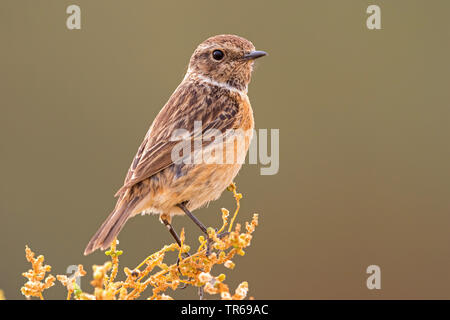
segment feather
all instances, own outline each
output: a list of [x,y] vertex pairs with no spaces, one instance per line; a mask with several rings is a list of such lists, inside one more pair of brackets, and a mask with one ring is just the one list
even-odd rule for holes
[[125,223],[132,215],[133,210],[139,202],[140,198],[135,198],[128,201],[124,199],[119,200],[118,204],[91,239],[88,244],[84,252],[84,255],[87,255],[100,248],[102,250],[108,248],[112,242],[116,237],[119,233],[125,224]]

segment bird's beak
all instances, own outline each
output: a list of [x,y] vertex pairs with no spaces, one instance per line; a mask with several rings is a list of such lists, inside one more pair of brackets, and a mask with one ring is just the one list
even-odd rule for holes
[[265,51],[253,51],[249,53],[244,55],[243,59],[246,60],[252,60],[268,55]]

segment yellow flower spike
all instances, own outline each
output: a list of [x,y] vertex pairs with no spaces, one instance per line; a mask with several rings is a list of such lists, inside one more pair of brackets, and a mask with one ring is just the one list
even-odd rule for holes
[[211,227],[208,227],[207,230],[208,235],[212,235],[215,234],[215,229]]
[[224,217],[228,217],[229,215],[229,210],[228,210],[225,208],[221,208],[222,213]]
[[158,266],[163,270],[167,270],[169,268],[167,264],[163,263]]
[[225,262],[224,265],[226,268],[230,269],[234,269],[235,265],[231,260],[229,260]]
[[234,197],[236,201],[236,209],[232,219],[229,226],[228,232],[231,232],[234,222],[240,209],[240,199],[242,199],[242,194],[236,192],[236,186],[233,182],[232,186],[232,190]]
[[131,275],[134,270],[130,270],[128,267],[124,267],[124,272],[127,276],[131,276]]
[[223,226],[216,232],[219,234],[224,230],[228,223],[229,210],[228,210],[224,208],[221,209],[222,213]]
[[125,300],[127,293],[127,289],[124,287],[122,287],[119,292],[119,299],[121,300]]
[[217,278],[218,281],[222,282],[226,279],[226,275],[222,273],[223,274],[220,274]]

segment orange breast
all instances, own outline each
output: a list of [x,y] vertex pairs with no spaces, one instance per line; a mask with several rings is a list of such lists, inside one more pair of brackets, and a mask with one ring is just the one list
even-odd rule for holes
[[241,119],[240,123],[240,128],[244,130],[250,130],[254,128],[254,124],[253,111],[249,100],[247,96],[243,97],[245,98],[240,97],[240,110],[239,115]]

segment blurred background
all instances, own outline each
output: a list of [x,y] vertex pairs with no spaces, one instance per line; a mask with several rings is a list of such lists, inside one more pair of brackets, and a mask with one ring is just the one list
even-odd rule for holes
[[[277,175],[260,176],[260,165],[245,165],[235,181],[244,196],[239,222],[249,221],[254,212],[260,213],[260,223],[245,257],[235,258],[236,268],[225,273],[232,289],[243,280],[249,281],[249,295],[259,299],[432,299],[450,299],[450,147],[450,89],[449,1],[381,1],[319,0],[274,2],[252,1],[191,1],[187,2],[98,0],[94,1],[4,0],[0,1],[0,141],[1,151],[0,286],[8,299],[24,299],[19,290],[26,280],[21,274],[30,267],[23,254],[26,243],[39,254],[44,254],[53,274],[64,274],[69,265],[82,263],[89,274],[82,281],[82,289],[90,292],[91,266],[107,260],[102,251],[83,257],[84,246],[115,205],[114,194],[121,185],[130,163],[151,122],[184,76],[190,55],[199,43],[212,35],[230,33],[243,36],[271,55],[258,61],[249,90],[257,128],[280,129],[280,168]],[[139,216],[130,220],[120,234],[121,267],[134,267],[148,255],[173,240],[156,216]],[[194,213],[208,226],[220,226],[220,207],[235,208],[231,193],[225,192],[219,200]],[[66,9],[71,3],[81,6],[82,30],[66,29]],[[200,231],[187,217],[176,217],[173,224],[178,231],[185,226],[188,242],[196,245]],[[380,4],[382,30],[367,30],[368,5]],[[370,264],[381,267],[381,290],[368,290],[366,269]],[[50,299],[65,298],[65,289],[59,283],[43,294]],[[168,294],[176,298],[198,298],[194,287]]]

